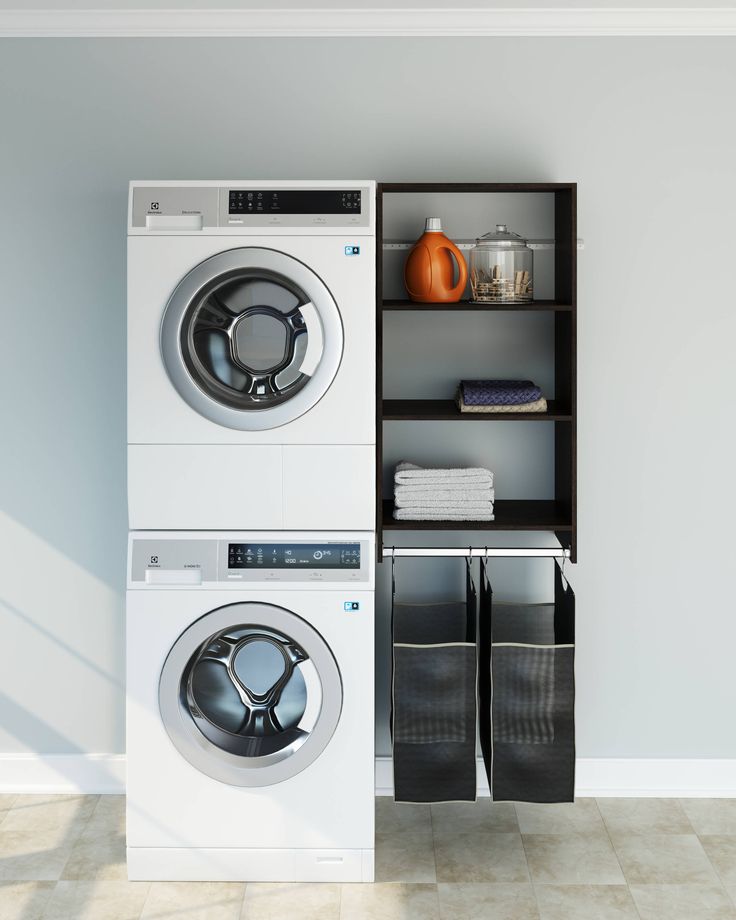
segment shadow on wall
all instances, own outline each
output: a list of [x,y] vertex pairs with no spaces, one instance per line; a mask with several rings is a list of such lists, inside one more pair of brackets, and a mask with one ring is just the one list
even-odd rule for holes
[[[123,589],[125,536],[127,528],[125,500],[125,222],[127,183],[114,181],[94,190],[58,180],[53,194],[42,174],[54,155],[46,149],[32,193],[23,179],[10,180],[18,168],[0,161],[6,179],[4,203],[16,216],[0,225],[0,249],[13,255],[3,267],[4,292],[0,309],[7,334],[0,369],[5,446],[0,457],[3,511],[116,590]],[[46,217],[35,231],[26,222],[44,197]],[[12,540],[14,535],[3,530],[0,541]]]
[[[0,596],[0,631],[4,639],[0,648],[0,751],[57,754],[124,751],[124,616],[123,595],[8,515],[0,512],[0,556],[4,567]],[[12,700],[23,699],[24,716]]]

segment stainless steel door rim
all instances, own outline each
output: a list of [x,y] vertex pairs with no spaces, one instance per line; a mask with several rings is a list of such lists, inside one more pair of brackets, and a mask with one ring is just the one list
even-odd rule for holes
[[[278,250],[261,247],[244,247],[221,252],[196,265],[177,286],[165,307],[160,334],[161,355],[171,383],[191,408],[209,420],[226,427],[241,430],[267,430],[287,424],[311,409],[329,389],[340,367],[344,341],[342,321],[337,305],[325,283],[303,262]],[[260,282],[263,288],[280,289],[284,299],[293,298],[288,304],[254,303],[230,311],[221,294],[224,289]],[[230,374],[227,380],[203,359],[193,336],[210,335],[221,350],[218,361]],[[265,347],[268,356],[265,360],[257,355],[257,347]],[[211,362],[217,363],[218,356],[211,356]]]
[[[335,659],[321,635],[304,620],[284,608],[257,602],[240,602],[218,608],[197,619],[177,639],[166,658],[159,681],[159,708],[165,729],[180,754],[197,769],[215,779],[232,785],[263,786],[278,783],[295,776],[316,760],[326,748],[338,724],[342,706],[342,683]],[[242,735],[207,711],[192,685],[192,669],[205,653],[211,662],[219,659],[247,715]],[[275,655],[253,682],[238,669],[237,654],[256,651],[259,645]],[[293,719],[284,727],[277,709],[284,689],[298,670],[298,686],[304,700],[291,708]],[[220,635],[239,633],[220,650],[218,644]]]

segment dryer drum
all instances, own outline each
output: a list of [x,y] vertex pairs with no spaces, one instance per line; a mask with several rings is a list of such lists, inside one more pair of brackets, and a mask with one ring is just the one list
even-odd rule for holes
[[283,276],[256,269],[245,269],[216,279],[204,288],[185,314],[181,329],[181,354],[194,381],[215,400],[237,409],[257,410],[277,405],[295,395],[310,379],[302,369],[310,338],[303,309],[310,301],[304,291]]
[[171,383],[189,406],[210,421],[239,430],[268,430],[294,421],[317,404],[331,386],[342,360],[344,337],[341,314],[330,291],[320,277],[304,263],[286,253],[263,247],[244,247],[219,253],[198,264],[178,283],[165,308],[160,333],[161,356]]

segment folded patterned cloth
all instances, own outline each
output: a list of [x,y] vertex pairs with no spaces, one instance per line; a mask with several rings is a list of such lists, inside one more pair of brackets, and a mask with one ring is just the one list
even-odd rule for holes
[[541,389],[529,380],[473,380],[461,381],[460,387],[464,403],[468,405],[511,405],[534,402],[541,398]]
[[495,494],[493,489],[483,489],[460,491],[438,491],[430,489],[418,491],[408,491],[403,487],[396,487],[394,491],[394,500],[396,505],[400,507],[410,507],[414,505],[469,506],[486,505],[494,500]]
[[394,508],[394,516],[395,520],[419,520],[458,521],[489,521],[494,520],[493,508],[490,504],[486,511],[439,511],[435,508],[429,506],[406,508]]
[[542,397],[532,402],[514,404],[470,405],[466,404],[463,398],[462,390],[458,389],[456,396],[456,402],[461,413],[489,413],[494,414],[520,412],[546,412],[548,408],[546,399]]
[[424,488],[431,486],[445,490],[453,490],[459,486],[464,489],[471,485],[483,484],[489,489],[493,484],[493,473],[483,468],[424,468],[407,461],[401,461],[397,466],[395,472],[395,482],[397,486],[420,486]]

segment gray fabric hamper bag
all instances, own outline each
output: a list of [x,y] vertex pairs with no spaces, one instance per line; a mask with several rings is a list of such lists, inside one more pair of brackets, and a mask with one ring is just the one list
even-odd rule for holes
[[574,801],[575,767],[574,704],[574,593],[555,565],[555,598],[552,604],[492,604],[490,584],[484,562],[481,572],[480,607],[480,725],[481,745],[493,800],[546,803]]
[[476,597],[468,564],[466,582],[466,598],[465,602],[438,604],[404,604],[397,602],[394,591],[392,614],[393,653],[392,698],[392,733],[395,800],[400,802],[419,803],[451,801],[476,801],[476,696],[477,652],[475,635]]

